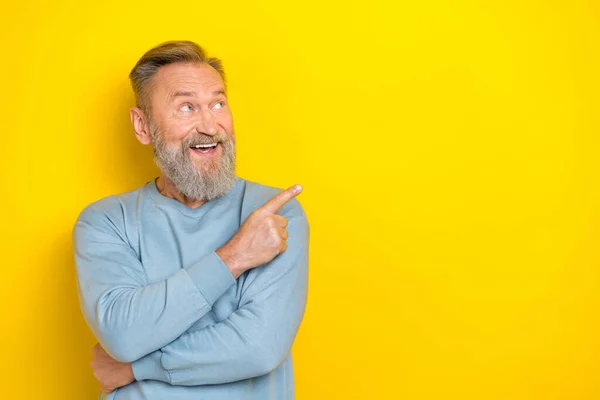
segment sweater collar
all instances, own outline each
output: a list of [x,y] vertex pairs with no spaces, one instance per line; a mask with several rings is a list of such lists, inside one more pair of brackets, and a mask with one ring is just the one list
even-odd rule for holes
[[171,208],[174,208],[183,214],[192,217],[200,217],[217,204],[225,204],[229,202],[240,189],[243,185],[242,180],[238,177],[236,177],[234,185],[230,191],[219,197],[205,203],[199,207],[194,209],[187,206],[179,201],[163,195],[158,190],[156,183],[158,176],[154,179],[146,183],[144,187],[145,191],[149,194],[150,198],[157,204]]

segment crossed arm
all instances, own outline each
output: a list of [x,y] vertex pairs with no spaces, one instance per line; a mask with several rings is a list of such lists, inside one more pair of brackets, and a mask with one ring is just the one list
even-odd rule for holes
[[[102,345],[114,359],[124,362],[132,362],[136,380],[155,379],[178,385],[218,384],[266,374],[275,368],[288,354],[302,317],[306,300],[307,254],[308,250],[308,226],[303,213],[289,219],[289,249],[262,267],[248,272],[245,280],[239,309],[225,320],[198,331],[186,332],[196,321],[209,311],[213,304],[234,282],[232,274],[221,257],[214,252],[204,256],[195,264],[174,274],[162,282],[146,286],[142,265],[131,248],[97,212],[79,219],[74,232],[81,302],[86,319]],[[211,286],[207,286],[201,278],[205,273],[213,277]]]
[[171,343],[133,363],[133,370],[137,380],[151,379],[164,381],[174,385],[190,385],[219,384],[264,375],[275,369],[288,355],[303,315],[306,302],[307,284],[307,246],[308,226],[304,217],[295,217],[290,219],[289,229],[288,250],[266,265],[248,272],[244,286],[239,309],[223,321],[200,330],[186,333]]

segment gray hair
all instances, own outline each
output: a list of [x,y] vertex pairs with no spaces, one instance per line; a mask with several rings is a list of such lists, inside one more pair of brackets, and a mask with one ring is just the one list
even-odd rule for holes
[[132,70],[129,75],[131,83],[135,96],[137,105],[148,117],[150,110],[150,105],[149,96],[152,80],[160,67],[174,63],[193,63],[206,64],[214,68],[219,73],[225,85],[226,80],[222,63],[220,59],[207,57],[205,51],[197,44],[191,41],[169,41],[158,45],[148,51],[141,57]]

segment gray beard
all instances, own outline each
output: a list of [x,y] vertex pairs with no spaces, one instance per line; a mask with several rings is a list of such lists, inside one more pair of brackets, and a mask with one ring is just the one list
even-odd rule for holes
[[[154,158],[157,165],[165,175],[175,186],[178,191],[188,199],[198,201],[210,201],[219,197],[230,191],[235,183],[235,140],[221,132],[213,136],[198,134],[183,141],[180,147],[176,146],[170,146],[164,141],[164,136],[153,123],[149,123],[154,153]],[[217,141],[221,147],[221,156],[217,159],[209,159],[200,170],[194,165],[190,155],[190,147],[194,144],[205,144]]]

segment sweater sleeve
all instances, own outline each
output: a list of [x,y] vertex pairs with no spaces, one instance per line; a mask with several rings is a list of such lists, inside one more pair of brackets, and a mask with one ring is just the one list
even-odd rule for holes
[[86,321],[105,350],[115,359],[124,362],[131,362],[167,345],[191,327],[195,322],[209,311],[214,303],[235,281],[228,268],[214,251],[201,257],[196,263],[178,271],[163,281],[147,285],[145,272],[141,261],[122,233],[117,221],[103,210],[92,205],[82,212],[74,227],[73,236],[80,304]]
[[269,263],[250,271],[244,284],[239,309],[223,321],[200,330],[186,333],[165,347],[133,363],[134,374],[137,380],[159,380],[175,385],[193,386],[197,385],[220,384],[264,375],[275,369],[288,355],[304,314],[307,295],[307,273],[309,228],[305,215],[289,218],[288,249]]

